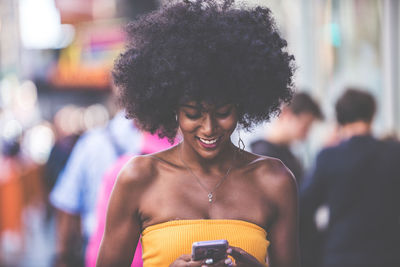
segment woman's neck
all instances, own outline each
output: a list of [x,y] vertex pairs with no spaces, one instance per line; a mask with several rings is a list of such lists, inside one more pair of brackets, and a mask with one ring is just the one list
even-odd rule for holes
[[212,173],[219,172],[223,172],[232,165],[235,158],[236,150],[237,148],[230,142],[225,146],[221,150],[215,157],[211,158],[205,158],[200,155],[197,151],[190,146],[186,145],[184,141],[182,141],[177,148],[177,152],[179,153],[179,158],[183,161],[182,163],[186,165],[190,168],[195,170],[199,170]]

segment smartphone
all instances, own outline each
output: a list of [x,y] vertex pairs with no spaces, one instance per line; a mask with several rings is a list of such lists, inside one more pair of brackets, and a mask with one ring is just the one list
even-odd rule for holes
[[209,241],[204,241],[194,242],[192,245],[192,259],[195,261],[207,259],[213,259],[214,263],[221,260],[226,258],[227,256],[226,250],[227,250],[229,245],[227,240],[213,240]]

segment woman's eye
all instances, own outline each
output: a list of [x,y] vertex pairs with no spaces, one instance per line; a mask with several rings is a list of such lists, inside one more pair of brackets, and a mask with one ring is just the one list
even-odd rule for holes
[[201,117],[201,114],[193,114],[185,113],[185,116],[190,119],[195,120],[193,119],[197,119]]
[[222,112],[218,112],[217,111],[216,116],[220,118],[224,118],[230,115],[231,113],[231,109],[227,110],[229,111]]

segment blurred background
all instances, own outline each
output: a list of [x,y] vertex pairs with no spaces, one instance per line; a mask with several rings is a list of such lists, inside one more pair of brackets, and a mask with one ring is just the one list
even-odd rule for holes
[[[0,0],[0,146],[2,153],[0,157],[0,266],[51,266],[55,251],[55,236],[54,223],[48,202],[48,195],[75,142],[81,134],[95,127],[104,126],[114,116],[116,109],[112,96],[110,73],[113,61],[123,47],[125,37],[122,26],[137,15],[151,10],[162,4],[163,0]],[[298,91],[307,92],[318,101],[326,119],[315,126],[306,141],[295,148],[306,167],[310,165],[316,153],[327,140],[334,126],[334,103],[346,86],[362,87],[374,95],[378,104],[377,117],[373,126],[374,133],[381,138],[397,138],[400,130],[400,81],[399,20],[400,2],[396,0],[249,0],[239,1],[248,5],[267,5],[272,11],[283,36],[287,39],[289,51],[296,57],[297,70],[295,80]],[[251,141],[264,135],[269,125],[261,125],[251,134],[241,133],[247,148]],[[49,163],[49,158],[56,144],[61,144],[64,156]]]

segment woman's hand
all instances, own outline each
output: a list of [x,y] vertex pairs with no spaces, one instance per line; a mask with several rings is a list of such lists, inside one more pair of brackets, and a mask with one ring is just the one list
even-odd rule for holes
[[266,265],[261,263],[253,256],[248,253],[242,249],[237,247],[230,246],[227,251],[227,254],[233,258],[234,258],[235,262],[234,262],[229,258],[224,259],[218,262],[213,263],[212,261],[206,260],[197,261],[193,261],[191,255],[188,254],[182,255],[168,267],[205,267],[209,266],[216,267],[263,267]]
[[234,258],[235,262],[235,263],[227,266],[240,267],[265,267],[265,264],[260,263],[256,258],[248,253],[242,249],[237,247],[230,246],[227,251],[228,255],[229,255]]
[[221,267],[234,266],[231,259],[227,258],[222,260],[215,263],[209,260],[207,260],[193,261],[191,255],[181,255],[178,259],[173,262],[169,267],[205,267],[209,266],[216,267]]

